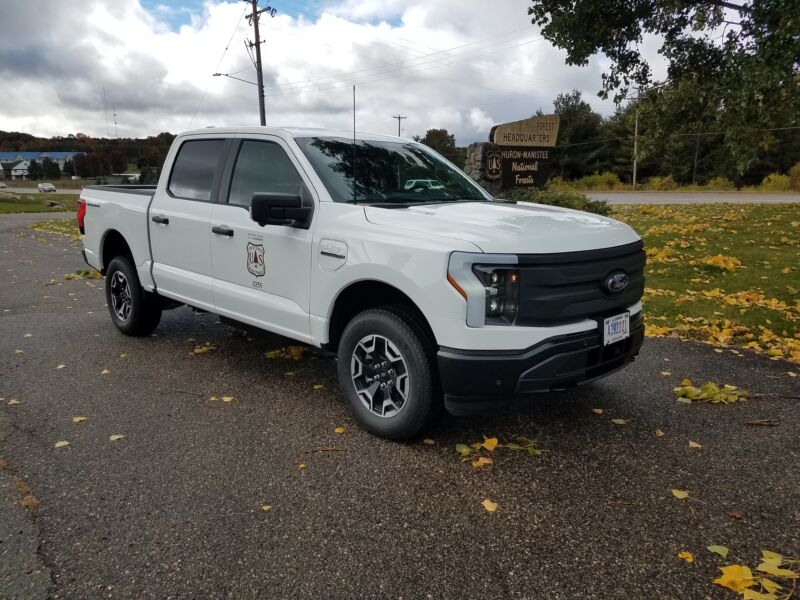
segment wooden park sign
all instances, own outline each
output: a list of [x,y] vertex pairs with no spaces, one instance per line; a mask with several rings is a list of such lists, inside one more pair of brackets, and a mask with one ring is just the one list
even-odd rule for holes
[[491,129],[489,139],[497,147],[487,151],[486,162],[486,178],[492,181],[499,181],[503,189],[538,186],[544,185],[550,176],[552,169],[552,149],[556,144],[560,116],[553,114],[512,122],[495,126]]

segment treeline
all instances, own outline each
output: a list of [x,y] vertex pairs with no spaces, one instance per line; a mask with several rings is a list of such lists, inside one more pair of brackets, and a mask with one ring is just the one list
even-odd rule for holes
[[[656,111],[664,108],[657,105],[659,98],[652,95],[631,102],[606,119],[593,111],[578,91],[558,95],[554,103],[555,112],[560,115],[560,127],[554,156],[555,164],[554,175],[566,180],[575,180],[597,173],[614,173],[622,182],[631,183],[633,170],[634,145],[638,138],[637,182],[645,183],[654,178],[669,178],[682,185],[704,185],[715,179],[727,179],[739,187],[761,184],[764,179],[774,173],[786,174],[800,159],[800,129],[787,119],[786,127],[767,132],[742,130],[738,133],[743,136],[751,135],[757,148],[753,158],[743,165],[726,134],[717,131],[714,125],[687,127],[676,114],[670,129],[657,125]],[[635,131],[638,111],[638,136]]]
[[[48,138],[36,137],[25,133],[0,131],[0,151],[71,151],[86,155],[75,159],[75,165],[71,167],[78,176],[91,177],[107,175],[113,172],[117,173],[126,171],[130,163],[138,168],[149,167],[157,169],[161,167],[175,135],[170,133],[164,133],[140,139],[132,138],[96,138],[80,133]],[[65,174],[69,174],[65,164]]]

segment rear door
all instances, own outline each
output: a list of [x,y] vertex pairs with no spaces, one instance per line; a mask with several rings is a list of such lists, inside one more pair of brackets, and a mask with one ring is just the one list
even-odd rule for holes
[[211,258],[211,230],[210,219],[213,206],[217,199],[221,174],[230,140],[218,138],[189,138],[178,148],[169,179],[164,187],[159,185],[149,211],[149,226],[151,249],[153,260],[153,277],[158,291],[167,296],[207,310],[213,310],[213,278]]
[[254,193],[261,192],[300,195],[305,205],[313,207],[316,200],[298,162],[283,140],[271,135],[250,139],[235,140],[222,182],[220,201],[212,208],[211,223],[212,227],[211,246],[214,280],[214,299],[218,313],[249,324],[298,339],[310,341],[309,300],[312,234],[311,219],[307,229],[272,225],[260,226],[250,219],[249,207]]

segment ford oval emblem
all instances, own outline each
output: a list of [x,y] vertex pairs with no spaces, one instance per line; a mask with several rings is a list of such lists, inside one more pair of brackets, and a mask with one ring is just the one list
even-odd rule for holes
[[610,274],[606,279],[604,283],[606,290],[611,293],[619,293],[627,287],[629,280],[627,273],[621,271],[617,271]]

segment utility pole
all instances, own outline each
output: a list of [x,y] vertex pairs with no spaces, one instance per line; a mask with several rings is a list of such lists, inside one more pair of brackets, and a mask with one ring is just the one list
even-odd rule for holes
[[254,63],[256,70],[259,104],[260,122],[262,126],[266,126],[265,105],[261,52],[260,46],[262,42],[260,38],[259,23],[260,14],[265,12],[274,17],[277,10],[269,6],[263,9],[258,9],[258,0],[244,0],[251,3],[252,7],[252,13],[247,15],[248,21],[254,26],[254,35],[255,41],[247,44],[249,49],[255,49],[255,58]]
[[402,136],[401,135],[401,122],[403,119],[407,119],[407,116],[403,116],[399,114],[394,116],[393,117],[393,118],[398,120],[398,137]]
[[638,139],[639,117],[639,107],[641,95],[641,86],[637,90],[635,117],[634,143],[633,160],[632,189],[636,191],[637,179],[638,153]]

